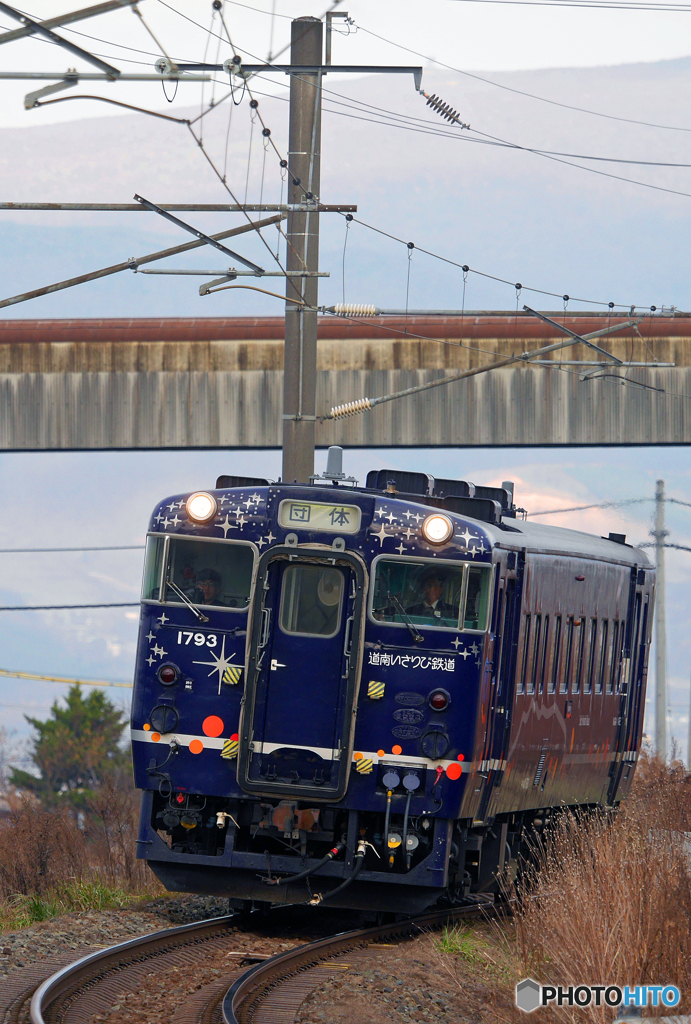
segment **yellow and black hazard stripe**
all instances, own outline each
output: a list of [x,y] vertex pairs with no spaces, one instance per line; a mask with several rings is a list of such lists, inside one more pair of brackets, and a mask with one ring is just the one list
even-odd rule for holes
[[229,685],[237,685],[241,679],[242,673],[242,667],[240,666],[229,665],[223,673],[222,680],[223,683]]
[[381,699],[384,697],[385,689],[385,684],[386,683],[372,680],[368,682],[367,694],[368,698],[375,700]]
[[223,745],[221,756],[224,759],[233,759],[237,758],[238,752],[239,740],[236,738],[226,739]]
[[355,766],[358,773],[363,774],[370,774],[373,770],[373,760],[368,758],[362,757],[355,762]]

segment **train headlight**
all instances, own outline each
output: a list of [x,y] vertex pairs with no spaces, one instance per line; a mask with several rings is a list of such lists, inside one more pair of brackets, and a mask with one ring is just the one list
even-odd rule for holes
[[200,523],[205,523],[214,518],[218,510],[218,504],[215,498],[206,492],[196,492],[187,499],[186,506],[186,511],[189,518],[195,522]]
[[422,535],[428,543],[436,545],[444,544],[449,541],[453,533],[453,523],[447,516],[437,513],[429,516],[423,521],[421,528]]

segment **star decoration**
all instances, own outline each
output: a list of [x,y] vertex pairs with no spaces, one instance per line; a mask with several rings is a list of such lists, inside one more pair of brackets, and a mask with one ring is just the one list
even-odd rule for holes
[[176,513],[175,517],[169,522],[173,525],[176,526],[183,520],[180,520]]
[[150,630],[146,637],[150,642],[154,640],[155,638],[154,634]]
[[451,645],[455,647],[456,651],[458,651],[458,647],[460,646],[461,642],[457,636],[451,643]]
[[389,511],[389,515],[382,517],[388,519],[390,524],[394,522],[396,518],[391,511],[390,513]]
[[405,551],[406,549],[402,542],[394,549],[396,550],[402,555]]
[[226,513],[225,519],[222,523],[214,524],[224,531],[224,540],[227,536],[229,530],[236,528],[235,524],[230,524],[228,514]]
[[378,507],[375,511],[375,516],[385,516],[385,509],[382,507]]
[[464,533],[459,535],[459,539],[463,538],[467,548],[469,541],[477,539],[469,531],[467,527]]
[[470,654],[468,650],[464,649],[463,651],[459,651],[458,654],[463,657],[464,661],[469,657],[470,657]]
[[266,539],[269,544],[270,544],[276,539],[272,533],[271,530],[268,535],[267,533]]
[[154,521],[160,523],[166,518],[159,513],[155,518],[154,516]]
[[163,648],[155,644],[151,652],[157,657],[164,657],[167,653]]
[[165,614],[165,612],[161,613],[163,614],[156,620],[162,625],[164,625],[169,619]]
[[479,653],[480,649],[475,642],[473,644],[470,649],[473,655],[477,655]]
[[220,496],[218,500],[218,504],[222,507],[223,506],[225,502],[229,502],[230,500],[225,494]]
[[251,494],[251,499],[257,506],[260,504],[261,500],[261,495],[260,495],[256,493],[252,495]]
[[403,515],[409,520],[409,519],[414,517],[413,513],[407,510]]
[[246,507],[249,510],[253,503],[253,501],[252,497],[250,497],[243,502],[242,502]]
[[235,656],[234,653],[226,658],[225,653],[225,634],[222,640],[222,646],[220,655],[216,655],[213,650],[208,650],[213,661],[194,661],[193,664],[200,665],[212,666],[211,670],[208,674],[208,678],[212,676],[214,672],[218,672],[218,694],[221,694],[221,686],[223,674],[232,661]]
[[411,518],[414,518],[418,524],[420,520],[424,518],[423,516],[419,514],[414,514],[416,515],[411,515]]
[[152,665],[155,663],[156,659],[151,655],[150,654],[149,658],[145,659],[148,663],[150,667]]
[[382,548],[383,546],[383,540],[394,535],[386,533],[385,528],[385,524],[382,522],[380,525],[380,532],[372,531],[372,537],[378,539]]
[[178,507],[177,502],[173,501],[169,506],[168,504],[168,510],[170,511],[174,511]]
[[261,549],[266,542],[265,538],[260,536],[258,540],[255,542],[260,549],[261,551]]
[[237,519],[237,526],[241,529],[247,520],[243,517],[245,516],[241,514]]
[[164,529],[167,528],[167,527],[169,523],[169,520],[166,516],[163,520],[163,525]]
[[415,534],[415,531],[413,530],[408,526],[404,532],[405,535],[407,540],[409,541],[411,537]]

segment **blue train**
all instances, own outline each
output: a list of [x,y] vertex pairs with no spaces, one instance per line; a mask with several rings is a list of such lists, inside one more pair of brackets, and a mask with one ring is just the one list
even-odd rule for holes
[[640,746],[654,593],[654,572],[645,554],[614,533],[606,539],[525,521],[513,504],[512,484],[495,489],[408,472],[374,470],[362,488],[343,477],[338,449],[330,451],[327,473],[305,485],[221,476],[212,490],[172,496],[156,506],[148,532],[132,719],[132,746],[136,786],[143,791],[138,851],[169,890],[225,894],[239,906],[258,901],[295,902],[416,913],[445,894],[453,899],[493,888],[514,863],[528,832],[565,807],[616,805],[629,789]]

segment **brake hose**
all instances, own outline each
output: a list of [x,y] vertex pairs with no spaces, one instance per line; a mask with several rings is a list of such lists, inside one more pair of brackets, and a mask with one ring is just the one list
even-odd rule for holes
[[345,847],[345,842],[340,841],[315,865],[299,873],[281,878],[264,878],[263,881],[269,885],[277,885],[290,884],[301,880],[311,875],[336,857]]
[[341,892],[351,884],[355,880],[364,864],[365,853],[367,844],[361,839],[358,844],[358,848],[355,857],[355,863],[351,875],[336,887],[336,888],[325,894],[315,894],[313,898],[309,901],[309,906],[317,906]]

